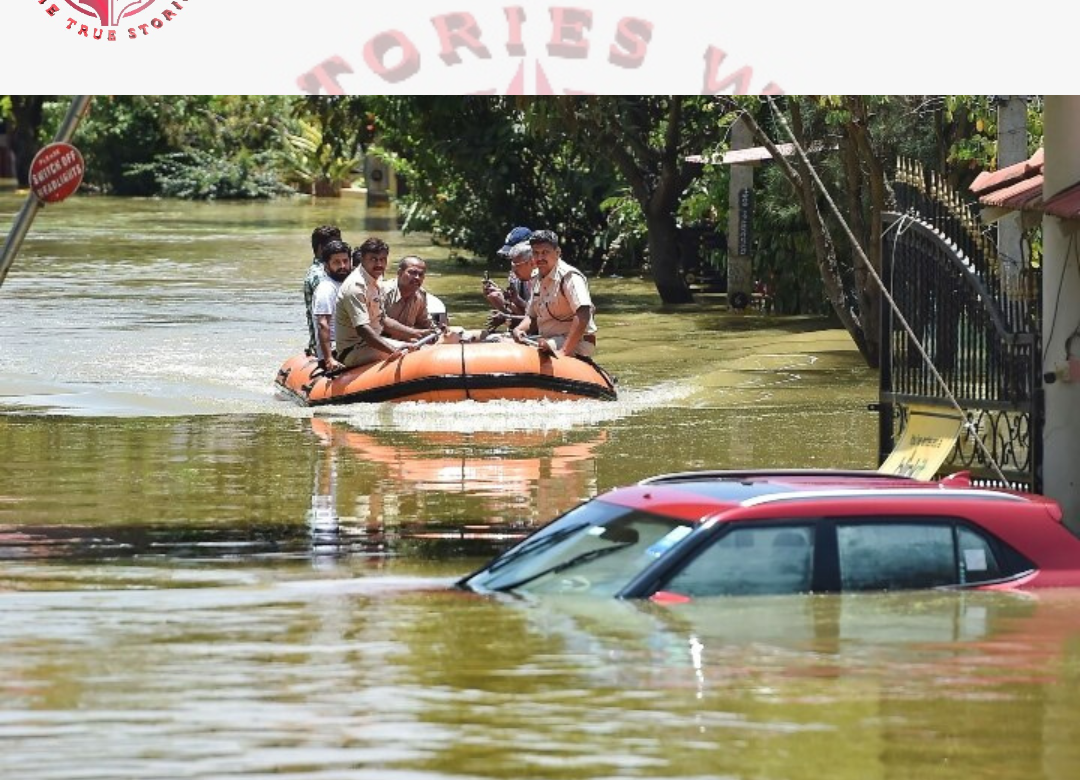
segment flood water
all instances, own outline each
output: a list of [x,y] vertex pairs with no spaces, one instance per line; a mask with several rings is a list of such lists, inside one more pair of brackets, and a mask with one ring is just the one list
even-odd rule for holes
[[[309,261],[311,227],[334,221],[354,244],[373,234],[389,240],[392,260],[407,251],[429,257],[428,287],[448,303],[454,324],[479,328],[487,311],[478,291],[485,264],[474,257],[464,264],[423,235],[400,236],[391,211],[366,211],[358,201],[200,204],[83,198],[44,210],[0,294],[0,778],[278,778],[452,778],[1074,778],[1080,761],[1080,596],[930,593],[875,596],[722,599],[672,606],[575,599],[481,598],[452,590],[452,581],[534,526],[605,489],[661,472],[722,467],[875,467],[875,381],[844,334],[819,321],[730,314],[708,301],[678,312],[661,308],[649,283],[633,277],[594,279],[601,363],[619,378],[619,402],[370,405],[307,411],[274,396],[276,367],[306,342],[300,283]],[[22,198],[0,194],[0,229],[6,232]]]

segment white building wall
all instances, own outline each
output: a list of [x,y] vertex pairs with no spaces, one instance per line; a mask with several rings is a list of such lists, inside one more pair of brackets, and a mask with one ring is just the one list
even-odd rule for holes
[[[1043,280],[1043,336],[1044,372],[1049,373],[1067,369],[1070,352],[1080,371],[1080,221],[1066,221],[1047,215],[1043,221],[1044,245]],[[1046,420],[1044,432],[1044,492],[1063,505],[1066,524],[1075,532],[1080,532],[1080,381],[1058,381],[1045,384]],[[1044,139],[1045,161],[1044,199],[1080,181],[1080,96],[1047,96],[1044,117]]]

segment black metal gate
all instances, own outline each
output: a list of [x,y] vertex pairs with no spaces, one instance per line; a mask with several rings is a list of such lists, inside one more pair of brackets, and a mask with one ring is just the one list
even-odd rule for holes
[[958,402],[969,423],[941,472],[968,470],[983,484],[1001,484],[975,436],[979,438],[1012,487],[1039,492],[1041,488],[1043,410],[1040,349],[1041,317],[1039,268],[1023,267],[1004,274],[997,252],[977,216],[977,204],[965,203],[957,193],[935,177],[926,177],[917,164],[901,163],[895,186],[899,212],[886,215],[882,277],[898,307],[946,386],[942,386],[889,306],[883,302],[879,419],[880,462],[889,455],[908,420],[907,409],[914,404],[954,408],[952,398]]

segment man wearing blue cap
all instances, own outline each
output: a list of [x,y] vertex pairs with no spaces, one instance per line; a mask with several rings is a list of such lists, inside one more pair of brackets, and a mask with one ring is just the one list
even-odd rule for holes
[[535,269],[532,259],[532,250],[528,240],[533,231],[526,227],[515,227],[506,237],[504,245],[496,254],[501,258],[507,258],[511,266],[507,287],[504,291],[492,280],[485,278],[483,285],[483,295],[494,309],[487,325],[487,330],[493,330],[505,322],[515,325],[524,314],[532,293]]
[[593,315],[594,309],[586,278],[582,272],[562,260],[558,235],[549,229],[532,232],[529,239],[537,272],[533,292],[523,320],[512,329],[511,335],[519,344],[527,341],[530,328],[535,324],[540,336],[540,349],[559,357],[566,355],[592,357],[596,349],[596,326]]

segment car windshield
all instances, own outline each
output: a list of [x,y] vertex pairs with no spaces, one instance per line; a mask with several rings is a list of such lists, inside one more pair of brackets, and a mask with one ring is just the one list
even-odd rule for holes
[[601,596],[615,595],[647,567],[656,561],[694,529],[690,523],[595,500],[571,511],[506,552],[484,569],[463,581],[462,585],[478,591],[525,591],[539,593],[585,593]]

